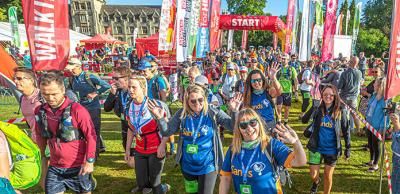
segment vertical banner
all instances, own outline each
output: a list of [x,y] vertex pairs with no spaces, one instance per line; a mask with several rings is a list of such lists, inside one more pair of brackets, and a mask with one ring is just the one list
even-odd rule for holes
[[362,2],[359,2],[356,6],[354,20],[352,42],[352,51],[354,55],[356,53],[355,48],[359,31],[361,16],[362,6]]
[[21,45],[21,44],[18,26],[17,9],[17,7],[13,6],[9,8],[8,12],[9,22],[11,26],[12,40],[13,45],[14,45],[19,48]]
[[192,0],[191,12],[189,26],[189,33],[188,52],[188,56],[192,56],[193,54],[194,49],[196,45],[196,43],[198,32],[199,24],[200,10],[201,0]]
[[[159,34],[158,47],[159,53],[166,53],[168,50],[169,46],[167,41],[169,25],[172,18],[171,17],[171,11],[170,7],[172,6],[172,0],[163,0],[162,3],[160,21],[159,30]],[[135,34],[134,37],[135,39]]]
[[336,24],[335,25],[336,19],[336,13],[338,5],[338,0],[329,0],[327,1],[327,5],[326,18],[324,27],[323,42],[322,51],[321,62],[324,62],[332,59],[333,57],[334,36]]
[[286,30],[285,43],[284,52],[286,53],[290,53],[291,51],[291,40],[293,25],[295,17],[294,15],[295,7],[295,0],[289,0],[288,2],[288,6],[286,22]]
[[274,50],[276,50],[278,45],[278,37],[276,33],[273,33],[273,46]]
[[336,24],[336,30],[335,35],[341,35],[342,33],[342,26],[341,28],[343,19],[343,14],[340,14],[337,19]]
[[308,41],[308,37],[309,19],[309,7],[310,1],[306,0],[303,3],[303,9],[301,25],[302,28],[301,29],[300,41],[299,54],[299,60],[302,61],[307,61],[307,57],[308,47],[307,49]]
[[68,0],[44,0],[40,1],[22,0],[23,13],[27,36],[30,48],[31,58],[33,70],[37,71],[56,70],[63,70],[66,65],[69,55],[70,46],[69,33],[69,19],[67,9],[68,11]]
[[241,47],[244,49],[248,48],[247,47],[248,33],[247,29],[246,31],[245,29],[242,34],[242,43]]
[[188,33],[189,21],[191,4],[192,0],[177,0],[177,23],[176,42],[176,59],[178,63],[186,61],[188,57],[187,49],[188,45]]
[[315,15],[315,1],[311,1],[309,7],[309,12],[308,31],[307,35],[308,35],[307,41],[308,39],[307,46],[307,60],[311,59],[311,52],[312,38],[313,30]]
[[348,35],[348,26],[350,19],[350,11],[348,10],[347,9],[346,18],[345,33],[345,35]]
[[295,0],[294,5],[295,5],[294,12],[294,16],[292,32],[292,38],[291,53],[297,53],[297,41],[298,25],[298,0]]
[[315,2],[315,11],[316,15],[315,18],[316,16],[315,20],[316,24],[322,26],[324,21],[323,20],[323,15],[322,4],[322,0],[314,0]]
[[133,47],[137,48],[136,47],[136,40],[138,36],[138,28],[135,28],[133,34]]
[[387,100],[399,95],[400,91],[400,4],[398,1],[394,1],[393,11],[392,16],[392,24],[391,26],[392,28],[390,44],[390,56],[388,68],[387,79],[385,94],[385,100]]
[[210,51],[210,28],[209,30],[210,24],[210,12],[211,0],[201,0],[200,17],[197,39],[196,56],[198,58],[202,58],[206,57],[205,53],[206,51]]
[[169,45],[168,50],[169,54],[170,52],[171,54],[176,47],[176,33],[174,33],[176,28],[176,6],[177,0],[172,0],[172,3],[170,9],[170,18],[171,18],[169,22],[167,33],[167,44]]
[[234,31],[233,30],[229,30],[228,33],[228,41],[227,50],[231,50],[233,46],[233,39]]
[[219,20],[221,4],[221,0],[212,0],[211,7],[210,27],[210,51],[213,52],[218,48],[223,44],[220,44],[221,37],[220,39],[222,33],[221,32],[219,29]]

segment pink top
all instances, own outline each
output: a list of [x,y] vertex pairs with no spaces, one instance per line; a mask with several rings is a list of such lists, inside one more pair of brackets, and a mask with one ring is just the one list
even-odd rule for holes
[[[3,132],[0,129],[0,154],[2,154],[6,153],[8,156],[8,161],[10,167],[12,164],[11,156],[10,155],[8,143],[6,138]],[[8,173],[1,172],[4,170],[8,170],[6,169],[0,168],[0,177],[4,177],[7,176],[5,177],[9,176],[7,175]],[[0,161],[0,163],[1,163],[6,161]]]
[[41,135],[36,133],[36,130],[34,130],[36,125],[35,116],[34,112],[37,107],[41,105],[40,101],[39,100],[39,89],[35,89],[35,90],[32,95],[28,96],[23,96],[21,102],[21,111],[27,122],[31,130],[32,134],[32,139],[36,144],[37,142],[37,135]]

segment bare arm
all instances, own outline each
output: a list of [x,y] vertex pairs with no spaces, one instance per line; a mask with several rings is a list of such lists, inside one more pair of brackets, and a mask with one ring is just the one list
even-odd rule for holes
[[232,177],[230,176],[220,176],[219,193],[220,194],[228,194],[230,189],[230,186],[232,181]]
[[294,154],[295,154],[294,158],[291,163],[291,166],[296,167],[306,166],[307,160],[305,152],[301,143],[300,140],[297,140],[293,145],[294,150]]

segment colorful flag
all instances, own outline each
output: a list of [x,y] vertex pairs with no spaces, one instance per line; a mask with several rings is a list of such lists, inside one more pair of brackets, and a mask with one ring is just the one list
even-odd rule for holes
[[199,24],[200,10],[201,0],[192,0],[191,12],[189,26],[189,33],[188,52],[188,56],[192,56],[193,55],[194,47],[196,46],[196,42],[198,33]]
[[308,49],[307,47],[308,43],[308,37],[309,19],[309,6],[310,2],[306,0],[303,3],[303,9],[301,25],[302,28],[301,29],[300,41],[299,56],[299,60],[302,61],[307,61],[307,59],[308,53],[307,55]]
[[333,57],[334,36],[336,24],[336,13],[338,5],[338,0],[328,0],[327,2],[326,21],[325,19],[324,32],[323,39],[322,54],[321,61],[324,62],[332,59]]
[[17,9],[17,7],[13,6],[9,8],[8,13],[9,20],[11,27],[12,39],[13,45],[17,46],[15,47],[20,47],[21,45],[21,44],[18,26]]
[[[159,33],[158,49],[160,53],[167,52],[169,47],[167,40],[169,24],[170,24],[171,16],[171,11],[170,7],[172,6],[172,0],[163,0],[162,3],[160,20]],[[137,29],[136,27],[135,31]]]
[[199,58],[205,58],[206,56],[206,51],[210,51],[210,28],[209,30],[210,24],[210,14],[211,0],[201,0],[200,19],[199,25],[197,38],[196,57]]
[[278,45],[278,37],[276,33],[273,33],[273,46],[274,50],[276,50]]
[[315,0],[315,10],[316,14],[315,23],[318,25],[322,26],[324,22],[323,19],[322,1],[323,0]]
[[215,49],[219,48],[221,44],[220,45],[220,40],[223,38],[220,38],[222,34],[220,30],[219,29],[219,19],[220,13],[221,1],[219,0],[212,0],[211,10],[210,25],[210,51],[215,51]]
[[172,3],[170,9],[170,18],[171,18],[169,22],[167,33],[167,44],[169,45],[168,50],[168,52],[172,53],[175,48],[176,50],[176,33],[174,33],[176,28],[176,6],[177,0],[172,0]]
[[345,33],[345,35],[348,35],[348,26],[350,19],[350,11],[348,10],[347,9],[346,18]]
[[23,13],[27,36],[30,48],[31,58],[33,69],[36,71],[59,70],[63,70],[67,63],[70,48],[69,25],[69,18],[66,10],[68,10],[68,0],[44,0],[40,1],[22,0]]
[[356,6],[354,20],[353,27],[352,46],[352,51],[354,55],[355,53],[355,47],[359,31],[360,23],[361,16],[362,2],[359,2]]
[[242,43],[241,47],[244,49],[246,49],[247,45],[248,35],[248,31],[246,30],[244,30],[242,34]]
[[186,61],[188,58],[187,48],[188,46],[188,32],[189,22],[192,0],[177,0],[177,16],[176,16],[177,23],[176,42],[176,59],[178,63]]
[[290,53],[291,51],[291,40],[293,25],[295,18],[294,11],[295,13],[295,0],[289,0],[288,3],[288,7],[286,21],[287,19],[286,26],[286,32],[285,43],[284,52],[286,53]]
[[385,94],[385,100],[391,99],[392,98],[400,94],[400,4],[398,1],[394,1],[394,3],[392,15],[392,28],[391,37],[390,52],[390,56],[388,68],[387,79]]
[[293,25],[292,34],[292,38],[291,53],[297,53],[297,41],[298,25],[298,0],[295,0],[294,6],[295,4],[294,15]]
[[232,49],[233,45],[233,39],[234,31],[233,30],[229,30],[228,33],[228,42],[227,49],[230,50]]
[[307,41],[308,39],[307,46],[307,60],[311,59],[311,51],[313,28],[314,24],[315,12],[315,1],[311,2],[310,1],[309,8],[309,12],[308,29],[308,33],[307,34],[308,36]]

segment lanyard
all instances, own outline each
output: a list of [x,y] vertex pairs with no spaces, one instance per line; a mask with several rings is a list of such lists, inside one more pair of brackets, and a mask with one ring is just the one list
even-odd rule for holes
[[133,124],[135,128],[137,134],[141,134],[142,133],[140,129],[139,130],[140,124],[140,120],[142,116],[143,108],[145,105],[147,99],[146,97],[143,101],[139,110],[139,113],[136,115],[138,116],[134,115],[135,116],[137,117],[133,120],[135,121]]
[[[123,109],[124,110],[125,110],[128,99],[127,95],[129,94],[127,92],[123,92],[121,89],[120,98]],[[125,97],[124,95],[125,93]]]
[[243,183],[246,184],[247,182],[247,175],[249,168],[250,167],[256,153],[260,147],[258,144],[257,148],[255,148],[249,160],[248,159],[248,163],[247,167],[245,167],[243,162],[244,154],[245,151],[243,149],[241,153],[241,159],[240,157],[242,167]]
[[200,119],[198,124],[196,129],[195,127],[194,129],[194,126],[193,117],[190,117],[192,131],[193,143],[194,145],[197,138],[197,135],[201,126],[202,121],[204,117],[204,116],[201,112],[200,117]]

